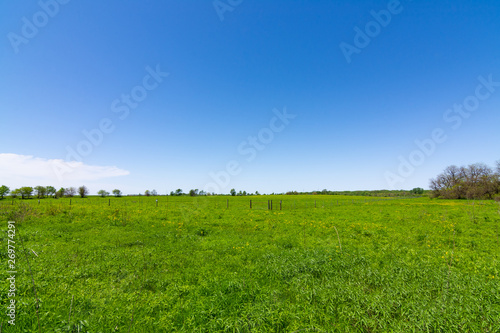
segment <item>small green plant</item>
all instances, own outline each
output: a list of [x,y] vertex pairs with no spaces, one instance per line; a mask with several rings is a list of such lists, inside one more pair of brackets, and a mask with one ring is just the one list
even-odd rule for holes
[[206,228],[200,228],[196,230],[195,234],[199,236],[204,237],[208,236],[209,232]]

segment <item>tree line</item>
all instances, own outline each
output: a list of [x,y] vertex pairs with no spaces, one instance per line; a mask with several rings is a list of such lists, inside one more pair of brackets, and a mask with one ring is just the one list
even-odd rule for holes
[[[27,186],[18,188],[11,191],[11,189],[5,185],[0,186],[0,200],[10,193],[10,197],[14,199],[18,197],[22,199],[30,199],[34,197],[41,199],[42,198],[52,198],[73,197],[77,195],[83,198],[89,195],[89,189],[85,186],[81,186],[77,188],[71,187],[66,188],[62,187],[58,190],[52,186],[41,186],[31,187]],[[100,190],[96,193],[103,198],[111,194],[104,190]],[[122,197],[122,192],[118,189],[114,189],[112,192],[115,197]],[[156,196],[156,191],[153,191]]]
[[0,199],[3,199],[6,195],[10,193],[10,197],[13,198],[29,199],[35,197],[40,198],[51,197],[55,198],[66,197],[73,197],[77,195],[83,198],[89,194],[89,189],[85,186],[81,186],[77,188],[73,187],[64,188],[62,187],[58,190],[52,186],[38,186],[32,187],[26,186],[15,189],[11,191],[10,188],[3,184],[0,188]]
[[[479,163],[458,167],[454,165],[449,166],[435,178],[430,180],[430,191],[429,196],[433,198],[456,199],[494,199],[500,201],[500,159],[494,169],[484,164]],[[57,198],[79,196],[83,198],[89,195],[89,191],[86,186],[62,188],[58,190],[52,186],[22,187],[12,190],[3,184],[0,188],[0,199],[9,194],[11,198],[29,199],[33,197],[41,198],[50,197]],[[411,190],[386,190],[364,191],[331,191],[324,189],[320,191],[304,192],[290,191],[283,194],[290,195],[308,194],[313,195],[352,195],[394,197],[417,195],[421,195],[427,192],[422,188],[418,187]],[[186,194],[181,188],[170,192],[170,196],[198,196],[217,195],[213,193],[192,189]],[[261,195],[257,190],[255,194],[244,191],[237,192],[234,188],[230,190],[229,195],[234,196]],[[144,196],[154,196],[158,195],[156,190],[145,190]],[[111,194],[106,190],[100,190],[96,193],[103,198]],[[112,192],[115,197],[122,197],[122,192],[115,188]]]
[[[52,186],[23,187],[11,191],[7,186],[3,185],[0,188],[0,199],[3,199],[5,195],[10,194],[10,198],[16,198],[29,199],[34,197],[39,198],[51,197],[55,198],[68,197],[73,197],[77,195],[83,198],[89,195],[89,190],[84,186],[76,187],[61,188],[57,190]],[[339,195],[362,196],[391,197],[401,197],[424,194],[424,188],[414,188],[411,190],[384,190],[362,191],[338,191],[322,190],[306,192],[289,191],[285,193],[271,193],[271,195],[279,194],[294,195]],[[228,194],[223,194],[209,193],[202,190],[192,189],[187,192],[179,189],[170,192],[169,196],[212,196],[219,195],[242,196],[257,196],[262,195],[259,191],[249,192],[242,190],[236,191],[233,187]],[[101,197],[106,197],[112,194],[116,197],[123,196],[122,190],[114,189],[111,193],[101,188],[96,194]],[[158,196],[157,190],[147,190],[142,194],[137,195],[154,196]]]
[[[218,195],[218,194],[206,192],[202,190],[195,189],[191,189],[188,193],[184,193],[182,189],[177,189],[176,191],[172,191],[170,192],[170,196],[193,196],[191,197],[198,196],[213,196]],[[255,195],[259,195],[261,194],[257,191],[256,190],[255,194],[249,192],[243,191],[236,192],[234,188],[230,190],[229,195],[234,196],[240,196]]]
[[384,197],[402,197],[419,195],[423,195],[425,192],[424,188],[417,187],[410,190],[385,190],[387,189],[379,190],[369,190],[347,191],[334,191],[325,189],[308,192],[289,191],[284,194],[288,195],[331,195],[354,196],[361,196]]
[[500,202],[500,160],[496,162],[495,169],[481,163],[472,164],[468,166],[464,166],[458,167],[454,165],[449,166],[440,174],[437,177],[430,180],[431,197],[449,199],[494,199]]

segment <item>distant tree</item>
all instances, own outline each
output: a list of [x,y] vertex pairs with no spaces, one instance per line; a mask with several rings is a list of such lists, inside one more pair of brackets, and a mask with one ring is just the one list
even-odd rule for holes
[[207,194],[204,190],[200,190],[202,191],[199,191],[198,195],[202,196],[206,196]]
[[35,192],[38,198],[44,198],[44,195],[45,197],[47,191],[46,187],[42,186],[36,186],[34,189]]
[[145,196],[150,196],[151,194],[149,190],[146,190],[145,192]]
[[468,168],[464,168],[464,172],[466,187],[466,199],[480,199],[485,198],[492,199],[495,191],[494,180],[494,175],[493,170],[489,167],[483,164],[471,164]]
[[255,195],[260,195],[259,191],[257,191],[256,190]]
[[236,192],[237,193],[235,189],[234,188],[230,190],[230,195],[232,196],[236,196]]
[[415,188],[414,188],[409,192],[413,194],[419,195],[424,193],[424,189],[419,187]]
[[6,195],[10,192],[10,188],[5,185],[2,185],[0,188],[0,198],[3,199],[4,197],[4,195]]
[[[499,159],[496,163],[496,181],[497,193],[499,193],[500,195],[500,161]],[[500,196],[496,197],[499,198]]]
[[64,192],[67,197],[73,197],[76,193],[76,189],[73,187],[68,187],[70,188],[66,188]]
[[152,197],[153,196],[157,196],[158,195],[156,190],[154,188],[151,192]]
[[182,196],[183,194],[183,190],[181,189],[177,189],[175,193],[176,196]]
[[496,194],[500,193],[499,182],[499,177],[495,174],[491,168],[483,164],[472,164],[466,167],[449,166],[444,171],[435,178],[430,180],[431,196],[449,199],[492,199]]
[[88,195],[89,191],[86,186],[80,186],[78,189],[78,194],[79,194],[81,198],[85,198]]
[[112,191],[115,197],[120,197],[122,196],[122,192],[118,189],[115,189]]
[[98,191],[98,195],[104,198],[105,197],[109,195],[109,192],[106,191],[102,189]]
[[175,192],[173,191],[171,191],[170,194],[170,196],[175,196]]
[[31,198],[33,190],[33,188],[31,187],[22,187],[20,188],[20,192],[22,199],[28,198],[27,199]]
[[55,196],[56,198],[60,198],[64,196],[66,191],[66,189],[62,187],[56,192]]
[[192,189],[189,191],[189,195],[193,197],[198,195],[198,189]]
[[247,194],[247,192],[245,191],[243,191],[243,196],[246,196]]
[[47,186],[46,188],[46,192],[47,196],[55,196],[56,192],[56,189],[52,186]]
[[21,196],[21,190],[19,189],[14,189],[11,193],[11,197],[14,199],[18,197],[20,194]]

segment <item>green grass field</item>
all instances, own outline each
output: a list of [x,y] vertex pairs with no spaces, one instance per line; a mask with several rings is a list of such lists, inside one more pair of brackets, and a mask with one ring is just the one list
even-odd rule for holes
[[[65,199],[0,201],[2,278],[1,293],[1,332],[38,332],[40,324],[41,332],[414,332],[500,332],[500,205],[491,201],[469,201],[431,200],[427,198],[382,200],[366,197],[324,196],[255,196],[251,197],[163,197],[81,198]],[[8,323],[9,288],[8,239],[15,241],[15,327]],[[15,236],[8,232],[8,221],[15,221]],[[34,286],[37,294],[39,307],[37,316]],[[268,210],[268,201],[273,199],[273,210]]]

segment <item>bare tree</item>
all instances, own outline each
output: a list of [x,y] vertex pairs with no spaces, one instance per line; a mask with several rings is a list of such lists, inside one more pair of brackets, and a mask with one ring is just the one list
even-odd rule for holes
[[466,167],[463,166],[459,168],[455,166],[450,166],[445,169],[443,173],[439,174],[435,179],[430,179],[431,196],[452,199],[492,199],[494,195],[500,192],[498,181],[499,177],[495,174],[491,168],[486,165],[481,163],[473,164]]
[[79,194],[81,198],[83,198],[88,195],[89,191],[85,186],[80,186],[78,189],[78,194]]
[[67,197],[73,197],[76,193],[76,189],[74,187],[70,187],[66,189],[65,190],[64,192]]
[[[495,177],[496,181],[497,193],[500,193],[500,161],[499,159],[496,163],[496,172]],[[500,196],[498,196],[499,197],[500,199]]]

